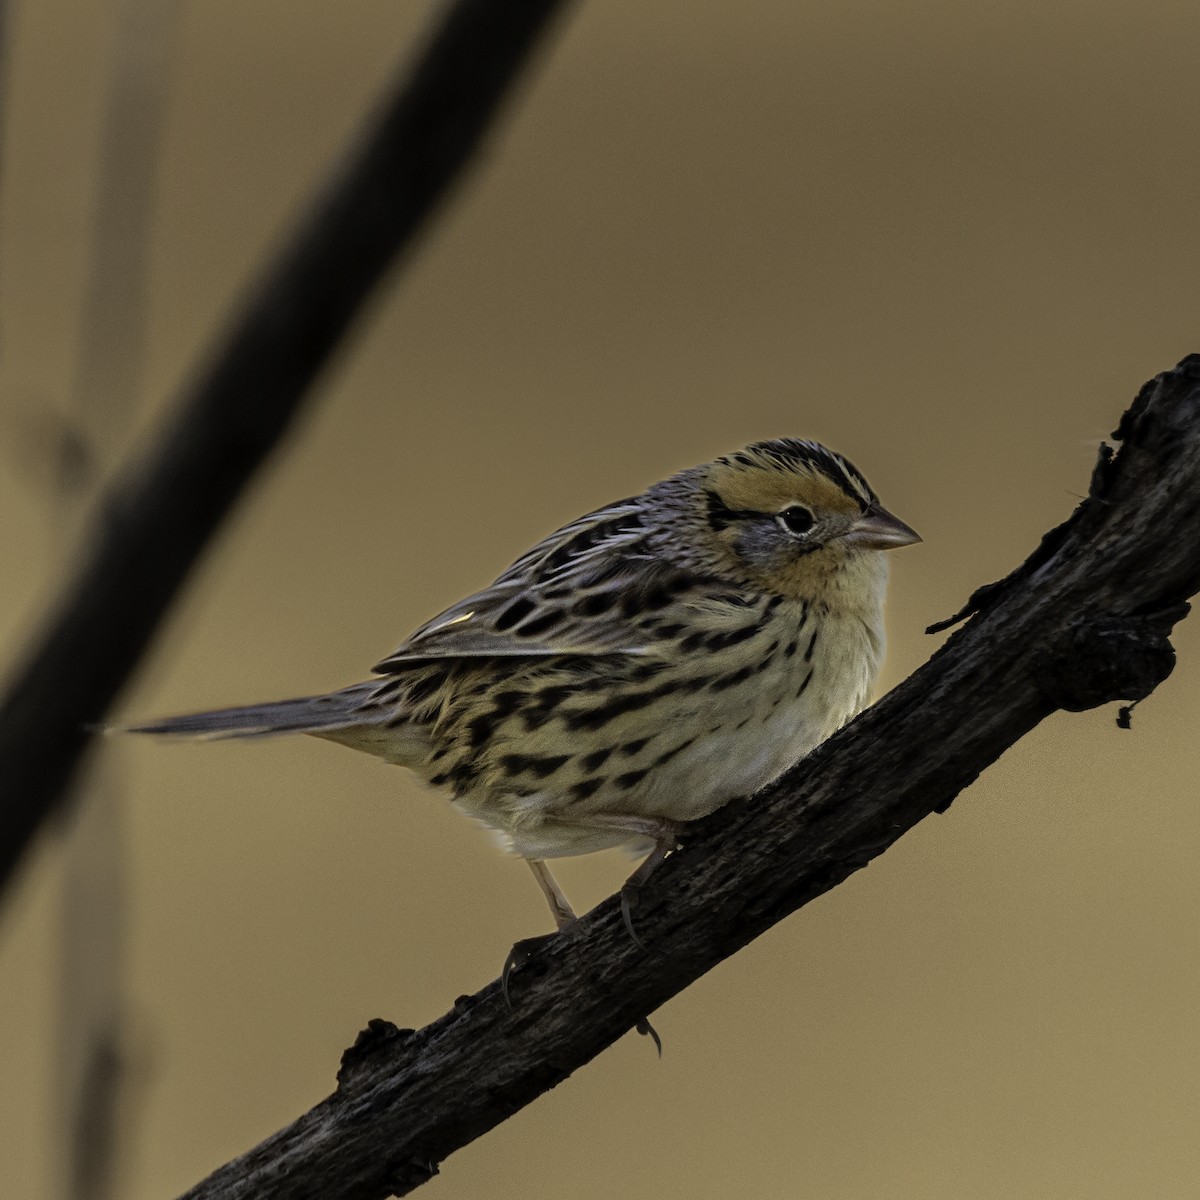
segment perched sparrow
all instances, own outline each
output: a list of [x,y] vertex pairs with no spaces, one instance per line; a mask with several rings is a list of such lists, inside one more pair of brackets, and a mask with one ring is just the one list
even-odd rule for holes
[[864,476],[845,459],[813,442],[779,438],[680,472],[640,494],[585,515],[541,541],[489,586],[430,620],[373,670],[381,677],[328,694],[152,721],[133,732],[239,738],[295,732],[323,737],[410,768],[426,781],[450,788],[456,807],[498,831],[529,864],[561,929],[575,916],[543,861],[623,845],[648,855],[622,892],[627,925],[631,893],[675,846],[679,823],[706,815],[733,798],[751,795],[824,740],[866,704],[882,658],[886,565],[880,551],[919,542],[917,533],[882,508]]

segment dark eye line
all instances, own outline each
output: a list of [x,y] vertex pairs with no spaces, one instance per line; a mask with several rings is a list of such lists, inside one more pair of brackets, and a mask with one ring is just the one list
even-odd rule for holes
[[707,521],[713,532],[719,532],[734,522],[775,516],[775,515],[754,510],[734,510],[727,506],[718,493],[709,489],[706,493],[707,507]]
[[786,513],[804,513],[809,523],[806,529],[792,532],[807,532],[815,523],[815,515],[806,505],[792,504],[779,511],[745,510],[738,510],[730,508],[715,491],[707,490],[705,494],[707,503],[707,521],[711,529],[718,533],[736,522],[756,521],[778,523],[783,520],[786,525]]

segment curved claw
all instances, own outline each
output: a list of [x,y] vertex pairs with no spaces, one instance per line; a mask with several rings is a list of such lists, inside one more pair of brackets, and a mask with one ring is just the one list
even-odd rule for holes
[[647,953],[652,953],[649,946],[643,941],[634,928],[632,921],[632,907],[636,901],[640,885],[628,881],[621,889],[621,912],[624,925],[632,941],[642,950]]
[[634,1027],[637,1033],[644,1036],[649,1036],[653,1041],[657,1049],[658,1057],[661,1059],[663,1055],[663,1044],[659,1035],[648,1019],[643,1017],[638,1020]]
[[652,851],[625,883],[621,890],[621,909],[624,925],[634,943],[645,952],[652,952],[638,935],[633,927],[631,913],[639,890],[672,851],[678,848],[678,826],[672,822],[663,822],[663,827]]
[[509,987],[510,977],[513,971],[523,965],[531,956],[557,936],[557,932],[519,940],[513,945],[502,968],[501,981],[502,996],[509,1011],[513,1011]]

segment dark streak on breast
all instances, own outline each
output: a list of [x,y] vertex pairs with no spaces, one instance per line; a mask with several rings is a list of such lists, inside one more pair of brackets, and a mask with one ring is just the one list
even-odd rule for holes
[[616,747],[606,747],[588,754],[580,760],[582,769],[589,774],[599,769],[613,752]]
[[511,774],[529,773],[541,779],[547,778],[557,771],[569,761],[570,755],[549,756],[545,757],[518,755],[505,755],[499,760],[502,767]]
[[707,636],[704,645],[709,651],[718,651],[737,644],[750,638],[760,631],[760,625],[756,622],[733,630],[714,633]]
[[748,680],[757,670],[757,663],[752,663],[729,675],[716,679],[709,684],[709,690],[716,692],[725,690]]
[[596,792],[605,782],[604,777],[597,776],[580,782],[570,789],[570,795],[573,801],[580,801],[588,798]]
[[811,663],[819,631],[819,626],[813,631],[804,655],[805,661]]
[[656,700],[680,689],[684,681],[672,679],[644,691],[623,694],[595,708],[574,711],[564,716],[566,727],[571,730],[587,729],[596,731],[620,715],[646,707]]
[[649,772],[649,768],[635,770],[619,775],[614,779],[614,783],[619,787],[623,789],[628,789],[640,782]]
[[685,741],[661,754],[652,764],[652,768],[656,768],[664,764],[694,743],[695,739],[693,738]]
[[619,747],[619,752],[626,757],[634,757],[652,740],[654,735],[628,742]]

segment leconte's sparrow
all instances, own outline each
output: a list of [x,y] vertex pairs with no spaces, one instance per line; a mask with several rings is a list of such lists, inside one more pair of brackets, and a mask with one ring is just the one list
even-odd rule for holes
[[295,732],[326,738],[409,768],[431,784],[448,787],[456,807],[499,832],[533,870],[560,929],[575,917],[544,861],[621,845],[648,855],[623,889],[626,923],[633,892],[676,844],[679,823],[703,816],[736,797],[752,795],[865,706],[883,656],[884,551],[921,540],[912,529],[883,509],[863,475],[848,460],[812,441],[781,439],[758,443],[655,484],[641,494],[589,513],[542,540],[490,585],[424,624],[374,669],[378,678],[322,695],[157,720],[134,727],[137,733],[253,737]]

